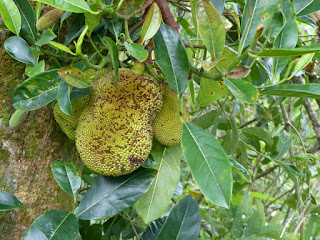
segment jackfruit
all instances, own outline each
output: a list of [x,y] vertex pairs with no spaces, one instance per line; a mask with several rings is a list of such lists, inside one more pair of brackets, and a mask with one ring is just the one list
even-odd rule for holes
[[63,10],[59,9],[54,9],[49,11],[39,18],[39,19],[36,24],[36,28],[40,31],[43,31],[50,27],[55,23],[59,21],[64,12]]
[[160,111],[162,104],[162,96],[161,89],[157,81],[150,77],[141,76],[128,69],[119,69],[118,82],[114,82],[110,73],[101,78],[99,78],[93,86],[93,90],[89,104],[81,114],[76,132],[76,146],[82,160],[89,169],[100,174],[110,176],[119,176],[131,173],[135,170],[147,159],[152,147],[152,123],[156,114]]
[[[70,140],[75,140],[75,133],[78,123],[79,118],[83,110],[89,103],[90,97],[86,96],[81,98],[71,101],[72,109],[72,116],[70,116],[62,112],[57,102],[54,107],[54,115],[55,119],[59,125],[60,127]],[[92,69],[89,69],[83,73],[86,78],[92,83],[95,77],[96,72]],[[105,69],[98,71],[97,78],[101,77],[107,73],[107,69]]]
[[[175,146],[181,144],[182,128],[183,124],[180,119],[180,104],[177,99],[177,95],[170,85],[166,85],[164,88],[163,103],[162,109],[157,115],[153,123],[153,132],[155,139],[163,145],[168,146]],[[183,103],[182,115],[182,119],[187,122],[191,121],[190,120],[190,116],[187,107]]]

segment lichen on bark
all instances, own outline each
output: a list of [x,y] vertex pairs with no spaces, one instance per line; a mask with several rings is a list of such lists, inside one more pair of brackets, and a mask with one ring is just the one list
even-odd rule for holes
[[[14,129],[9,128],[8,123],[11,115],[14,111],[12,104],[12,94],[17,85],[22,82],[25,78],[24,74],[25,64],[19,63],[8,55],[3,48],[4,39],[0,39],[0,190],[12,192],[27,208],[30,208],[36,217],[51,209],[57,209],[72,210],[72,199],[64,192],[59,187],[53,177],[50,166],[53,161],[71,161],[75,149],[74,143],[66,138],[56,123],[53,116],[52,111],[49,107],[44,107],[38,110],[28,112],[19,126]],[[31,215],[22,209],[16,209],[11,211],[3,212],[0,216],[0,239],[21,239],[28,228],[34,220]],[[3,37],[3,31],[0,33]]]

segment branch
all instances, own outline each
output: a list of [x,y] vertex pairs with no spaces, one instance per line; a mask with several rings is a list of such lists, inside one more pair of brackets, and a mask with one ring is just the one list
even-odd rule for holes
[[253,182],[258,179],[267,175],[272,172],[280,166],[276,165],[272,167],[261,173],[253,178],[252,181]]
[[153,0],[147,0],[144,4],[137,9],[131,13],[126,17],[126,21],[130,20],[131,18],[140,13],[141,13],[147,8],[155,1]]
[[165,23],[171,27],[178,32],[179,28],[179,27],[176,21],[175,20],[174,16],[170,10],[170,9],[168,5],[167,0],[156,0],[155,2],[159,5],[159,9],[160,8],[164,23]]

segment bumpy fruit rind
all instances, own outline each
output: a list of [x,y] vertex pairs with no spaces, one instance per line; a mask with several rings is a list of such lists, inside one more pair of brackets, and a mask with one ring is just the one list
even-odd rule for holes
[[139,75],[128,69],[120,69],[117,83],[114,82],[110,73],[101,78],[94,84],[89,106],[86,107],[80,117],[76,133],[76,146],[81,158],[88,168],[100,174],[110,176],[118,176],[128,174],[135,170],[147,159],[152,147],[152,123],[156,114],[160,111],[162,104],[162,93],[159,85],[153,78]]
[[[62,112],[57,102],[54,107],[54,115],[56,120],[60,127],[70,140],[75,140],[75,133],[78,123],[79,118],[84,108],[89,104],[89,102],[90,97],[86,96],[81,98],[71,101],[72,109],[72,116],[70,116]],[[94,80],[96,72],[92,69],[91,69],[84,72],[84,76],[92,83]],[[107,69],[102,69],[104,70],[100,70],[97,74],[97,78],[101,77],[107,73]]]
[[[153,132],[155,139],[163,145],[168,146],[175,146],[181,144],[182,128],[183,124],[180,119],[180,104],[177,99],[177,95],[170,85],[166,85],[164,88],[163,105],[161,110],[156,117],[153,123]],[[183,103],[183,108],[182,117],[185,122],[190,122],[190,116],[187,107]]]

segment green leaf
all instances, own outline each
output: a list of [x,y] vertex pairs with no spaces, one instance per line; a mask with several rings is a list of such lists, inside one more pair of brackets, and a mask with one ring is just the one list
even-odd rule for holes
[[51,164],[52,173],[53,172],[54,179],[58,182],[59,186],[75,200],[76,198],[76,193],[79,188],[80,188],[81,184],[81,179],[76,170],[73,164],[69,162],[60,162],[56,161]]
[[28,110],[28,111],[37,109],[42,107],[46,105],[52,101],[56,99],[57,92],[58,86],[60,79],[59,75],[57,74],[57,70],[52,70],[45,72],[41,73],[28,79],[19,85],[15,90],[13,94],[13,106],[17,109],[24,110]]
[[140,169],[128,175],[117,177],[108,177],[100,175],[83,198],[79,205],[77,212],[78,212],[77,216],[81,219],[88,220],[106,218],[110,217],[119,213],[131,206],[147,191],[154,175],[155,171],[151,169]]
[[224,83],[235,97],[240,101],[245,103],[254,104],[258,98],[259,94],[259,92],[254,85],[247,81],[239,79],[226,79],[225,78]]
[[77,14],[73,19],[71,24],[68,30],[68,32],[65,41],[65,45],[69,45],[74,39],[80,36],[80,35],[83,31],[85,27],[85,21],[84,14]]
[[155,240],[160,231],[163,226],[165,222],[166,218],[161,218],[156,221],[154,221],[150,222],[147,228],[143,233],[140,239],[141,240]]
[[302,178],[304,177],[304,175],[302,171],[297,167],[291,164],[282,162],[280,161],[275,161],[277,164],[285,170],[292,181],[296,184],[298,184],[297,177]]
[[216,8],[212,4],[209,0],[200,0],[196,5],[196,10],[197,26],[201,37],[213,60],[219,59],[224,49],[225,43],[225,36],[226,38],[224,23]]
[[135,43],[131,43],[125,42],[124,44],[126,48],[130,55],[131,55],[135,58],[142,62],[146,60],[148,56],[148,51],[144,49],[144,46],[140,44]]
[[213,102],[218,100],[224,96],[228,91],[228,89],[225,85],[223,81],[215,81],[211,79],[203,78],[201,78],[200,87],[199,93],[197,98],[199,106],[205,106],[212,103]]
[[267,49],[262,51],[257,54],[253,54],[252,52],[249,52],[249,55],[256,58],[257,57],[261,58],[266,57],[294,57],[310,53],[315,53],[320,51],[320,44],[315,44],[313,45],[305,46],[296,48],[288,49],[283,49],[285,48],[279,49]]
[[[298,27],[296,21],[296,17],[294,11],[293,3],[288,0],[283,0],[282,2],[282,6],[281,6],[285,23],[281,32],[277,37],[275,40],[274,47],[277,48],[293,48],[296,46],[298,38]],[[275,75],[276,75],[280,74],[287,65],[289,58],[275,58],[277,59],[273,59],[274,63],[273,65],[274,71],[273,71]]]
[[12,193],[0,191],[0,211],[5,211],[16,208],[21,207],[23,207],[23,205]]
[[229,160],[234,171],[238,173],[246,182],[252,182],[250,174],[242,165],[235,160],[230,158],[229,159]]
[[70,99],[70,95],[72,90],[72,86],[71,86],[62,79],[59,84],[59,86],[57,92],[57,101],[62,112],[70,116],[72,116],[72,107]]
[[272,147],[273,143],[273,141],[272,137],[269,133],[265,131],[260,127],[249,127],[247,128],[243,128],[241,131],[243,134],[250,138],[252,138],[255,140],[261,140],[265,142],[267,146]]
[[298,60],[295,65],[290,77],[288,78],[290,79],[295,76],[295,75],[299,73],[298,72],[302,70],[312,61],[313,57],[316,54],[314,53],[309,53],[311,54],[306,54],[304,55],[300,58]]
[[259,234],[262,228],[264,227],[265,223],[265,218],[264,207],[262,203],[258,200],[256,200],[256,209],[249,220],[247,226],[244,236],[248,237],[254,234]]
[[34,64],[36,65],[30,65],[25,69],[25,73],[28,77],[32,77],[36,75],[45,71],[45,61],[44,60],[40,61],[41,62]]
[[263,25],[264,31],[268,28],[270,24],[277,7],[279,0],[247,0],[244,9],[243,17],[241,23],[241,33],[242,33],[239,46],[239,53],[242,53],[243,50],[252,43],[253,40],[256,33],[258,24]]
[[172,209],[166,221],[160,231],[156,239],[157,240],[167,240],[171,239],[182,240],[191,240],[198,239],[200,228],[200,222],[201,218],[200,211],[198,204],[191,196],[188,196],[178,202]]
[[279,137],[279,141],[277,143],[277,153],[278,151],[277,157],[281,158],[289,149],[292,143],[291,135],[287,131],[283,131],[280,135]]
[[33,41],[35,41],[37,37],[36,38],[36,33],[35,29],[36,21],[34,11],[29,1],[21,0],[14,0],[15,3],[19,10],[21,17],[21,35],[24,36],[29,42],[29,39]]
[[92,84],[91,83],[89,79],[87,79],[85,75],[78,69],[74,67],[68,66],[64,67],[62,67],[58,72],[59,76],[70,85],[74,87],[81,88],[86,88],[91,87]]
[[150,8],[144,21],[143,26],[142,24],[141,35],[142,43],[152,38],[157,32],[160,26],[162,19],[161,11],[160,10],[159,6],[155,3],[153,3]]
[[13,37],[10,37],[5,41],[4,46],[5,49],[8,54],[15,59],[23,63],[30,64],[35,64],[36,62],[29,46],[25,40],[20,37],[16,36],[11,36]]
[[47,44],[52,47],[63,51],[72,55],[77,55],[71,51],[68,47],[60,43],[54,42],[55,41],[51,41]]
[[310,2],[310,0],[304,1],[305,3],[307,2],[311,4],[306,4],[305,8],[300,11],[298,15],[301,16],[307,15],[315,12],[319,10],[320,10],[319,6],[320,2],[320,0],[314,0]]
[[272,95],[288,97],[293,97],[314,98],[320,98],[320,84],[318,83],[311,83],[307,84],[285,84],[277,86],[267,88],[263,89],[260,93],[263,95]]
[[190,167],[193,176],[201,191],[209,200],[217,205],[229,208],[232,191],[232,173],[230,163],[227,156],[218,141],[212,135],[200,128],[190,123],[184,123],[183,125],[182,144],[184,156]]
[[[52,210],[45,213],[35,220],[22,240],[37,239],[37,240],[48,239],[54,240],[65,239],[75,239],[78,234],[79,229],[78,220],[74,214],[63,210]],[[37,236],[41,235],[41,238],[37,238]],[[47,238],[43,238],[43,235]],[[35,233],[38,235],[33,235]],[[42,232],[43,234],[39,234]]]
[[182,93],[187,85],[187,81],[189,73],[189,62],[187,54],[184,45],[176,31],[167,25],[161,25],[159,30],[153,39],[155,49],[156,61],[162,71],[167,78],[174,91],[178,93]]
[[103,40],[105,41],[103,41],[107,48],[110,54],[112,65],[113,68],[115,72],[114,76],[115,78],[116,83],[118,79],[118,72],[120,62],[119,61],[119,52],[116,44],[111,38],[107,37],[106,36]]
[[15,34],[15,35],[19,35],[21,27],[21,17],[18,9],[13,0],[0,0],[0,12],[2,16],[3,21],[9,30]]
[[62,0],[64,1],[58,0],[34,0],[36,1],[50,5],[56,8],[71,12],[79,13],[90,12],[98,14],[99,13],[95,12],[91,11],[91,10],[85,1],[86,0]]
[[35,45],[40,46],[40,47],[46,44],[47,44],[57,37],[54,33],[54,32],[49,28],[47,29],[41,34],[40,39],[35,42]]
[[212,110],[212,111],[206,113],[202,115],[201,115],[192,121],[192,123],[202,128],[202,129],[206,129],[213,125],[218,115],[218,112],[216,110]]
[[170,201],[174,193],[180,177],[181,146],[166,148],[168,147],[162,147],[159,143],[160,152],[156,145],[152,148],[157,149],[151,152],[152,156],[155,161],[155,165],[151,167],[159,171],[152,183],[146,194],[141,197],[135,205],[136,210],[138,214],[143,220],[146,224],[150,222],[161,217],[166,211],[170,203]]

